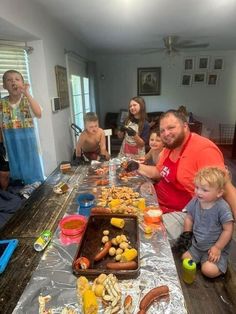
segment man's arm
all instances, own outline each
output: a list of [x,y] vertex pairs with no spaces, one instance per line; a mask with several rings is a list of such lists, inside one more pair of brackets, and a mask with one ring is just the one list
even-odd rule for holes
[[156,167],[157,166],[152,166],[141,164],[139,164],[138,172],[142,175],[147,176],[147,177],[152,179],[159,180],[161,179],[161,177],[160,173]]
[[127,162],[123,167],[127,172],[129,172],[137,170],[139,174],[146,176],[149,178],[157,180],[161,179],[161,177],[160,173],[156,167],[157,166],[153,166],[141,164],[138,162],[134,160],[131,160]]

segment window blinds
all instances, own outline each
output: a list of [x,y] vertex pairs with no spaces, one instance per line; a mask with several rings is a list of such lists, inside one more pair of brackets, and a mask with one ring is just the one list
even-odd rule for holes
[[28,56],[27,53],[24,48],[16,47],[8,47],[0,46],[0,93],[1,97],[8,95],[7,91],[3,89],[3,86],[2,77],[5,71],[10,70],[16,70],[20,72],[24,78],[25,82],[29,82]]

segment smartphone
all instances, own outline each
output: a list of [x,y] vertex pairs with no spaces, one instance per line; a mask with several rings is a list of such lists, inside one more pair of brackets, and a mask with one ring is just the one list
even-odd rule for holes
[[11,257],[14,251],[18,244],[18,240],[16,239],[12,239],[10,240],[0,240],[0,273],[4,272]]

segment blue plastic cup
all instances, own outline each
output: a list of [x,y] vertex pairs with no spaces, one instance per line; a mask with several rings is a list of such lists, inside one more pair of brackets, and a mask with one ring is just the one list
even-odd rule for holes
[[91,212],[91,208],[93,207],[79,207],[78,210],[79,208],[78,212],[79,214],[84,216],[89,217]]
[[91,209],[94,205],[95,200],[95,196],[93,194],[87,193],[83,193],[85,194],[80,194],[77,199],[78,206],[78,210],[77,208],[79,214],[84,216],[89,217],[91,212]]

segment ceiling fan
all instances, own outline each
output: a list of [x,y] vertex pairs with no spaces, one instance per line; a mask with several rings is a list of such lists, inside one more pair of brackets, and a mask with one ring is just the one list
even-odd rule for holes
[[179,38],[179,36],[174,36],[168,35],[170,36],[163,37],[164,47],[160,48],[156,48],[146,49],[142,52],[145,54],[162,51],[164,51],[169,55],[175,54],[179,52],[179,51],[183,49],[183,50],[193,48],[205,48],[209,46],[209,43],[194,43],[194,41],[192,40],[184,40],[180,41]]

